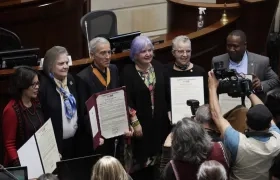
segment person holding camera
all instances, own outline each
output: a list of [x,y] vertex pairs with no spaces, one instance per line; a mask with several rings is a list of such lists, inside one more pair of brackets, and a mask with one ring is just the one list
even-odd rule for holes
[[213,71],[208,72],[209,96],[209,101],[212,118],[220,131],[223,138],[225,147],[230,151],[233,164],[230,175],[230,179],[244,179],[265,180],[269,180],[269,170],[273,163],[275,158],[280,152],[280,131],[273,121],[271,112],[268,109],[259,98],[255,95],[253,90],[247,87],[244,91],[247,96],[250,100],[253,106],[248,111],[246,115],[247,117],[247,122],[248,130],[243,134],[233,129],[229,122],[225,119],[221,113],[221,110],[218,99],[217,90],[219,83],[215,76]]
[[268,92],[276,87],[280,87],[280,83],[279,79],[277,75],[271,68],[269,64],[269,58],[264,56],[263,56],[247,51],[247,47],[246,36],[244,32],[240,30],[233,30],[227,37],[227,52],[228,53],[213,57],[212,62],[213,68],[215,63],[219,62],[223,66],[220,68],[232,69],[236,69],[237,73],[253,75],[253,79],[252,80],[253,84],[253,88],[256,93],[256,95],[264,101],[265,100],[265,96]]

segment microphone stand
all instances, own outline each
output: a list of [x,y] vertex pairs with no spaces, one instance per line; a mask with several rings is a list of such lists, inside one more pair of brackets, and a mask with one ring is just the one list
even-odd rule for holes
[[0,163],[0,169],[4,171],[4,175],[5,173],[6,175],[14,180],[20,180],[11,173],[2,165]]
[[[86,32],[87,44],[88,48],[89,58],[91,58],[90,49],[89,37],[88,32],[87,21],[85,21],[85,28]],[[88,59],[86,62],[87,64]]]

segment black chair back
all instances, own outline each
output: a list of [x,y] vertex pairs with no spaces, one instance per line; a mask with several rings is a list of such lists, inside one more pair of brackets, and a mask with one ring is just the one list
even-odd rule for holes
[[116,36],[118,34],[117,29],[117,18],[114,12],[109,10],[100,10],[96,11],[93,11],[88,13],[81,18],[80,23],[83,33],[85,36],[86,38],[86,33],[85,22],[87,22],[87,26],[88,34],[89,41],[95,37],[101,37],[108,38],[114,36]]
[[20,38],[14,33],[4,28],[1,28],[0,26],[0,51],[13,50],[17,49],[21,49],[22,47]]

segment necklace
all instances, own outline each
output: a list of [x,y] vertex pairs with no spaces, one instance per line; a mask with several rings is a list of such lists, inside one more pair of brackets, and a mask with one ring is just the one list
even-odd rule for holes
[[[34,132],[36,132],[43,124],[41,119],[36,110],[36,107],[35,106],[31,101],[32,105],[30,108],[23,107],[25,106],[21,103],[21,107],[23,110],[23,115],[26,120],[28,120],[34,129]],[[36,127],[30,118],[30,115],[34,116],[36,113],[37,118],[39,121],[40,123],[40,125],[37,129]],[[30,110],[33,106],[33,112],[30,111]]]
[[[28,112],[32,115],[35,115],[36,110],[34,105],[33,104],[30,108],[26,108],[27,112]],[[33,112],[30,110],[33,109]]]
[[190,64],[189,62],[187,65],[180,66],[180,64],[179,66],[176,62],[174,63],[175,67],[177,67],[179,69],[185,71],[183,70],[187,70]]

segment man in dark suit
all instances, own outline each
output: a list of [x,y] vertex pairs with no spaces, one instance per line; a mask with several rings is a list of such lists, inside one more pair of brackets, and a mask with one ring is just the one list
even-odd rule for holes
[[[90,136],[86,138],[91,138],[91,131],[90,129],[88,113],[86,108],[85,103],[93,94],[112,89],[119,87],[119,78],[118,69],[116,65],[110,64],[111,58],[111,51],[110,44],[106,38],[100,37],[96,37],[90,41],[89,45],[91,60],[92,58],[92,63],[87,67],[77,74],[80,80],[79,95],[80,95],[81,103],[82,107],[81,108],[84,112],[85,125],[87,129],[89,135]],[[118,138],[114,138],[103,140],[105,139],[100,139],[100,142],[104,140],[104,144],[98,147],[94,153],[105,155],[109,155],[114,156],[115,154],[115,148],[116,150],[117,158],[120,158],[121,143],[123,143],[121,137],[116,137]],[[91,150],[93,145],[89,144],[89,154],[92,154]],[[90,139],[89,142],[93,142]],[[118,141],[115,140],[118,139]]]
[[244,32],[240,30],[234,30],[228,35],[227,40],[227,53],[212,58],[212,66],[215,67],[213,63],[223,62],[223,68],[234,69],[239,73],[246,74],[250,74],[254,76],[252,81],[253,85],[253,88],[258,96],[265,95],[269,91],[275,88],[280,86],[280,82],[278,77],[274,71],[271,68],[269,64],[269,58],[264,56],[253,53],[247,51],[247,47],[246,36]]

